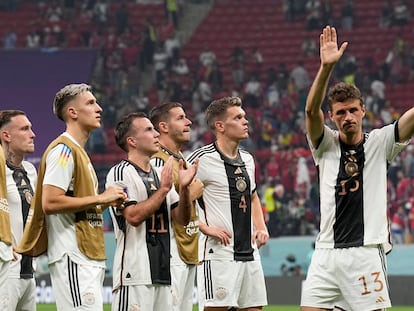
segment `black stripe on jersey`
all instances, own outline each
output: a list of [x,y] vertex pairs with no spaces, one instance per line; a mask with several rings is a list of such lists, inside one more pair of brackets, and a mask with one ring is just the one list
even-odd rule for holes
[[214,297],[213,288],[213,284],[211,268],[211,263],[209,260],[204,262],[204,278],[205,294],[205,298],[206,300],[215,298]]
[[[114,167],[113,172],[113,179],[115,183],[118,182],[122,182],[124,178],[123,177],[125,167],[129,166],[131,164],[127,161],[122,161]],[[126,230],[126,222],[125,218],[121,215],[117,215],[116,210],[116,208],[112,207],[111,207],[113,214],[115,217],[118,228],[125,234]]]
[[387,271],[386,256],[384,248],[382,245],[378,245],[379,255],[381,259],[382,267],[382,271],[386,282],[386,286],[389,291],[389,287],[388,280]]
[[153,158],[153,160],[154,160],[152,164],[155,167],[163,167],[165,162],[164,160],[158,157]]
[[127,286],[121,286],[120,288],[120,292],[118,306],[118,311],[128,311],[129,297],[129,287]]
[[115,183],[116,182],[123,181],[123,172],[124,168],[130,165],[131,164],[127,161],[123,160],[115,166],[113,171],[114,175],[113,178]]
[[70,292],[72,299],[74,309],[82,305],[80,290],[79,283],[78,270],[78,266],[75,262],[71,261],[69,257],[67,258],[68,268],[68,273]]
[[215,144],[216,149],[224,163],[224,170],[225,168],[227,178],[231,212],[234,237],[233,236],[234,244],[233,248],[234,252],[234,260],[239,261],[250,261],[254,260],[253,253],[254,250],[252,246],[251,237],[251,221],[252,217],[251,202],[251,187],[249,175],[246,169],[245,164],[239,153],[236,159],[230,159],[220,152],[220,151]]
[[334,231],[334,248],[341,248],[362,246],[364,242],[364,217],[363,204],[364,200],[363,195],[363,172],[365,161],[365,151],[364,149],[365,135],[363,141],[359,144],[355,146],[351,146],[340,142],[341,154],[338,174],[335,189],[336,212],[335,217],[335,222],[333,227]]
[[201,157],[205,154],[207,154],[212,153],[216,151],[214,144],[210,144],[195,150],[192,154],[191,153],[187,159],[187,161],[191,164],[193,164],[195,160],[196,159]]

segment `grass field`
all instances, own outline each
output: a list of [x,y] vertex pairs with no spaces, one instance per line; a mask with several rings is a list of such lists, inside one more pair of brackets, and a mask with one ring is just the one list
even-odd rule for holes
[[[263,309],[265,311],[298,311],[300,307],[296,306],[284,306],[280,305],[278,306],[274,305],[272,306],[268,306]],[[55,306],[56,305],[46,304],[39,304],[37,310],[40,311],[55,311],[57,310]],[[413,310],[413,306],[397,306],[389,309],[389,310],[396,311],[408,311]],[[105,311],[109,311],[111,310],[109,305],[105,305],[104,309]],[[199,309],[195,307],[192,311],[196,311]]]

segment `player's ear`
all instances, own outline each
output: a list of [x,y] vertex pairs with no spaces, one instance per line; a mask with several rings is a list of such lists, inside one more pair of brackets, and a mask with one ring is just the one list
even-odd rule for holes
[[165,122],[161,121],[163,122],[159,122],[158,127],[158,132],[168,132],[168,124],[169,123]]
[[215,121],[214,125],[217,132],[221,132],[224,131],[224,124],[223,122],[218,120],[219,121]]

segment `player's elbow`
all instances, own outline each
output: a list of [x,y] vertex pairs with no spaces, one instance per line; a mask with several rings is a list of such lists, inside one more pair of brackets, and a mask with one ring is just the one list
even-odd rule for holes
[[55,208],[54,209],[53,204],[47,203],[43,203],[42,206],[43,212],[45,215],[49,215],[54,214],[56,213]]
[[124,212],[124,216],[127,222],[132,226],[137,227],[143,223],[144,219],[138,215],[126,215]]

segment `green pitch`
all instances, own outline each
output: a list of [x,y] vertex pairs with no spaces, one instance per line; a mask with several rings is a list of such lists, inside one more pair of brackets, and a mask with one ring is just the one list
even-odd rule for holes
[[[272,306],[268,306],[263,309],[265,311],[298,311],[300,307],[296,306],[284,306],[280,305],[278,306],[274,305]],[[37,310],[40,311],[55,311],[57,310],[55,305],[45,304],[39,304]],[[413,307],[405,306],[397,306],[389,309],[389,310],[396,311],[408,311],[413,310]],[[105,311],[109,311],[111,310],[110,305],[105,305],[104,310]],[[199,309],[196,307],[194,307],[193,311],[197,311]]]

